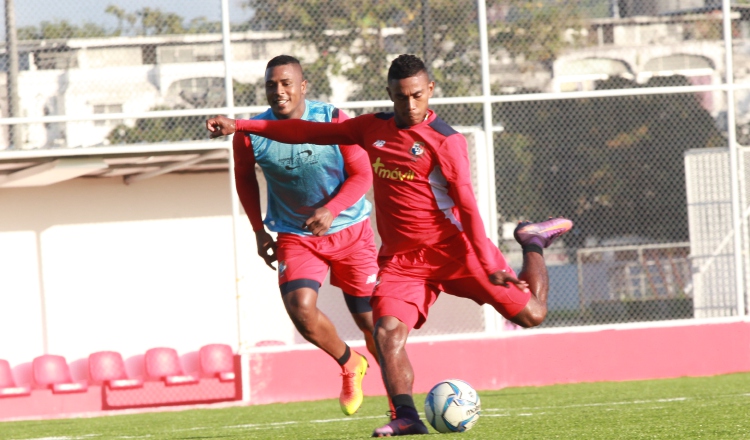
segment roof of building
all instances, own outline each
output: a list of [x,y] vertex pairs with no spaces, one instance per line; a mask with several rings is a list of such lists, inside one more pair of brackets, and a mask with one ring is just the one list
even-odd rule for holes
[[228,171],[231,142],[227,140],[215,140],[173,143],[123,145],[100,147],[21,150],[4,150],[0,155],[0,188],[49,185],[79,177],[98,178],[121,178],[127,184],[164,174],[177,172],[186,173]]

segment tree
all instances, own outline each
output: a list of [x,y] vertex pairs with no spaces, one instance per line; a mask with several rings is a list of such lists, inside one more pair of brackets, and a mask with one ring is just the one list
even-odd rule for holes
[[67,39],[73,38],[102,37],[108,35],[106,29],[98,25],[86,21],[83,25],[76,25],[71,23],[66,20],[58,21],[42,21],[38,27],[34,26],[27,26],[18,28],[18,36],[19,40]]
[[125,31],[124,28],[124,24],[127,23],[129,30],[133,28],[136,22],[137,18],[134,13],[128,13],[123,9],[115,5],[110,4],[105,8],[105,13],[115,16],[118,22],[118,27],[112,34],[116,36],[123,35]]
[[[341,74],[357,87],[348,98],[352,100],[385,99],[384,81],[391,56],[400,53],[413,53],[423,56],[437,84],[436,96],[468,96],[482,94],[481,70],[476,3],[450,0],[383,0],[377,2],[336,0],[301,0],[293,3],[285,0],[247,0],[247,6],[256,11],[248,26],[256,30],[285,30],[302,45],[309,45],[317,55],[313,65],[315,69],[306,68],[318,86],[333,74]],[[564,30],[574,27],[578,1],[544,0],[490,0],[487,7],[509,11],[515,19],[508,25],[505,19],[492,23],[493,49],[506,44],[515,57],[526,59],[529,63],[549,63],[568,41],[564,39]],[[465,105],[455,104],[442,113],[445,120],[454,125],[476,125],[482,122],[481,105]]]
[[17,31],[19,40],[36,40],[55,39],[88,38],[127,35],[153,35],[215,33],[221,31],[221,23],[217,21],[210,21],[203,17],[196,17],[186,24],[184,18],[173,12],[163,12],[158,8],[153,9],[148,6],[130,13],[115,5],[108,5],[104,12],[115,17],[118,23],[117,28],[113,30],[109,30],[100,25],[89,22],[85,22],[80,25],[72,23],[66,20],[43,21],[37,26],[31,26],[19,27]]
[[491,45],[496,45],[506,49],[513,58],[522,65],[523,70],[530,70],[539,65],[551,71],[552,63],[564,48],[573,46],[580,41],[580,30],[584,27],[581,18],[582,5],[580,0],[548,0],[544,1],[526,0],[496,0],[493,5],[505,5],[506,13],[503,20],[498,20],[491,24]]
[[[302,0],[293,4],[284,0],[248,0],[247,5],[257,11],[249,24],[255,30],[286,30],[298,41],[313,48],[318,57],[305,69],[318,95],[324,95],[331,90],[328,77],[332,74],[341,74],[356,86],[348,99],[355,100],[376,100],[385,99],[384,80],[390,61],[389,56],[395,53],[422,53],[426,38],[430,38],[434,51],[426,57],[431,67],[442,66],[438,79],[442,92],[451,93],[472,82],[478,84],[479,69],[471,63],[478,59],[478,50],[475,12],[471,6],[451,0],[431,0],[429,17],[422,17],[422,0],[386,0],[375,2],[335,0],[324,3],[314,0]],[[424,20],[434,23],[432,35],[424,35]],[[472,71],[473,78],[467,79],[467,69]],[[475,55],[468,55],[470,49]]]
[[135,12],[136,16],[140,19],[140,35],[161,35],[182,34],[187,32],[183,24],[183,18],[175,13],[167,12],[163,12],[158,8],[152,9],[147,6]]
[[[566,245],[581,245],[585,237],[612,238],[634,235],[662,241],[682,241],[688,238],[683,155],[687,149],[725,146],[725,140],[718,131],[711,116],[701,105],[695,94],[680,94],[635,96],[504,103],[497,106],[506,130],[496,138],[496,154],[499,208],[508,220],[519,218],[543,218],[549,215],[571,216],[581,234],[566,237]],[[598,84],[598,89],[639,88],[638,84],[622,78],[613,78]],[[644,86],[687,85],[687,78],[677,77],[653,80]]]
[[[302,60],[313,63],[306,67],[308,78],[315,85],[317,94],[324,95],[331,90],[328,80],[330,74],[342,74],[357,84],[356,96],[360,99],[383,99],[382,73],[385,62],[385,57],[383,29],[394,23],[393,15],[399,8],[399,1],[389,0],[374,3],[355,1],[334,0],[324,4],[315,0],[302,0],[294,3],[283,0],[248,0],[247,5],[256,11],[249,25],[254,30],[280,30],[289,31],[292,37],[314,49],[317,55],[316,60]],[[415,3],[409,0],[404,3]]]

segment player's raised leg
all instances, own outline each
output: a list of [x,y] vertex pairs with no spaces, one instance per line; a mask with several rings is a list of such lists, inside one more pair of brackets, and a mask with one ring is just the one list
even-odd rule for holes
[[317,308],[317,291],[309,287],[302,287],[289,292],[283,295],[284,305],[292,321],[299,332],[305,339],[331,356],[338,362],[342,369],[342,388],[340,396],[340,404],[343,412],[347,415],[354,414],[362,404],[363,396],[361,386],[362,380],[368,367],[366,358],[349,347],[339,336],[334,325],[326,315]]
[[539,325],[544,321],[547,313],[547,300],[549,289],[549,281],[546,264],[543,255],[543,249],[551,245],[555,239],[572,229],[573,224],[571,220],[563,218],[553,218],[546,221],[537,223],[525,222],[519,223],[514,232],[515,239],[522,246],[523,254],[523,266],[518,278],[527,283],[532,294],[531,298],[525,308],[510,320],[515,323],[524,327],[531,327]]

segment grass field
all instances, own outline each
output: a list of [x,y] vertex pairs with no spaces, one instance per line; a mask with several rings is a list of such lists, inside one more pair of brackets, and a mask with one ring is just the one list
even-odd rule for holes
[[[438,434],[432,430],[433,436],[449,436],[465,440],[474,439],[750,439],[750,372],[714,377],[608,383],[591,383],[540,387],[508,388],[497,391],[480,391],[483,412],[475,428],[463,434]],[[0,423],[0,439],[44,439],[48,440],[97,439],[359,439],[368,438],[374,428],[386,422],[387,403],[384,397],[367,397],[358,414],[346,418],[340,413],[337,400],[214,409],[205,409],[87,418]],[[417,395],[416,399],[421,411],[424,395]]]

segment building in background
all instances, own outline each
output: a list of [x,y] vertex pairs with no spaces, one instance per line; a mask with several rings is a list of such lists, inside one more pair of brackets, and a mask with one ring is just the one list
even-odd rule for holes
[[[223,52],[220,34],[183,35],[25,41],[19,45],[20,57],[19,92],[22,117],[39,117],[53,115],[93,115],[111,113],[141,113],[153,110],[220,107],[225,105]],[[302,59],[309,55],[281,32],[249,32],[232,34],[233,77],[237,83],[252,85],[262,78],[269,55],[295,51]],[[21,125],[25,148],[88,147],[108,144],[107,135],[119,124],[134,125],[135,119]],[[7,87],[0,87],[2,112],[7,115]],[[0,138],[0,149],[7,148],[8,144],[7,134]],[[0,81],[4,85],[7,77],[2,74]]]

